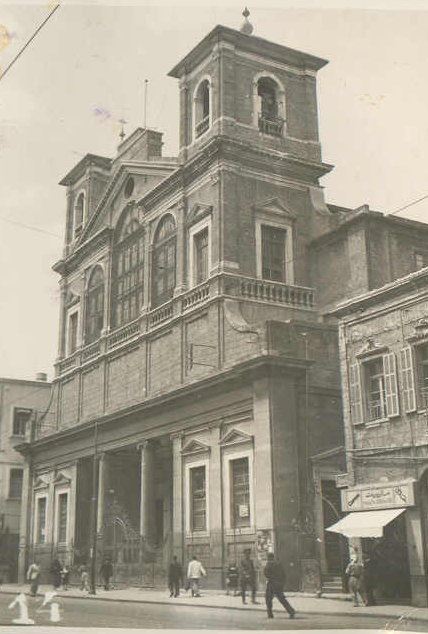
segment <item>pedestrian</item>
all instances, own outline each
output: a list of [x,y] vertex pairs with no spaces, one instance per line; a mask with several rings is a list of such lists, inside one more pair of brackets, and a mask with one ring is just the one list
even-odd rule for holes
[[58,559],[57,558],[52,561],[50,568],[50,571],[52,580],[52,584],[54,589],[58,589],[60,587],[61,583],[61,574],[62,566]]
[[376,602],[374,594],[375,586],[375,567],[374,563],[373,558],[368,556],[363,559],[362,583],[362,587],[364,599],[364,604],[367,606],[371,606],[376,605]]
[[179,597],[180,593],[180,584],[183,580],[183,572],[182,567],[178,560],[177,556],[174,555],[172,561],[169,566],[168,577],[168,585],[170,592],[170,597]]
[[29,567],[27,573],[27,579],[30,584],[30,595],[34,597],[36,596],[38,589],[40,577],[40,567],[34,560]]
[[191,561],[189,562],[188,567],[187,576],[189,581],[192,594],[192,597],[200,597],[200,590],[199,585],[201,577],[206,577],[206,572],[204,568],[201,563],[196,556],[193,556]]
[[231,563],[228,567],[226,574],[226,594],[229,595],[233,591],[233,597],[237,595],[238,591],[239,571],[236,563]]
[[273,553],[267,553],[267,563],[264,570],[264,574],[267,580],[265,598],[268,618],[274,618],[272,609],[273,599],[275,596],[288,613],[290,619],[295,617],[296,612],[286,598],[284,593],[285,573],[281,564],[275,560]]
[[89,574],[85,565],[81,565],[79,568],[80,578],[80,590],[88,592],[90,591],[89,576]]
[[364,602],[361,593],[362,585],[363,567],[358,561],[357,557],[354,555],[351,560],[346,569],[345,573],[348,578],[348,586],[351,593],[353,595],[354,607],[358,607],[361,601],[361,606]]
[[251,558],[251,548],[244,549],[244,556],[241,561],[239,575],[240,579],[242,603],[246,605],[246,593],[248,587],[251,593],[251,600],[253,604],[257,604],[256,597],[256,572],[254,564]]
[[68,567],[64,564],[63,565],[61,569],[61,578],[62,586],[63,590],[68,591],[69,577],[70,572]]
[[100,575],[103,581],[104,588],[107,592],[110,588],[110,580],[113,575],[113,565],[110,558],[106,557],[100,569]]

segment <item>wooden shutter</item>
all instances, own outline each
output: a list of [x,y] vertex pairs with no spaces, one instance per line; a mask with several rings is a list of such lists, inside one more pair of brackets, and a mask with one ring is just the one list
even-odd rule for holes
[[351,418],[353,424],[359,424],[363,422],[363,414],[361,390],[360,367],[358,363],[354,363],[349,366],[349,374],[350,396]]
[[403,408],[407,412],[413,412],[416,408],[415,385],[414,379],[413,362],[412,348],[408,346],[400,350],[400,359],[402,383]]
[[399,412],[398,389],[397,384],[396,361],[394,353],[389,353],[384,355],[383,356],[383,366],[385,386],[386,408],[387,417],[399,416]]

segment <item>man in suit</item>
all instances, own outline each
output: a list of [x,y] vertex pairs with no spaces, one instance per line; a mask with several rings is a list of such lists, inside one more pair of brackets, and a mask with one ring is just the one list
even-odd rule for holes
[[268,618],[273,618],[272,603],[275,596],[289,614],[289,618],[294,618],[296,613],[285,597],[283,589],[285,581],[285,573],[281,564],[275,560],[273,553],[268,553],[267,558],[267,563],[264,570],[264,574],[267,580],[265,599],[266,601],[267,614]]

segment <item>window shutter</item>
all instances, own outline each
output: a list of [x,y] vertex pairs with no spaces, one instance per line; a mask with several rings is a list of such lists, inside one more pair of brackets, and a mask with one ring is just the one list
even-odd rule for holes
[[363,422],[362,409],[361,386],[360,371],[360,367],[358,363],[354,363],[349,366],[350,399],[351,413],[351,419],[354,424],[359,424]]
[[411,346],[407,346],[400,351],[400,360],[403,391],[402,389],[404,411],[411,412],[416,409],[416,404],[415,391],[412,352]]
[[394,353],[389,353],[384,355],[383,356],[383,366],[385,386],[386,406],[386,412],[388,417],[398,416],[399,414],[398,389],[397,384],[396,361]]

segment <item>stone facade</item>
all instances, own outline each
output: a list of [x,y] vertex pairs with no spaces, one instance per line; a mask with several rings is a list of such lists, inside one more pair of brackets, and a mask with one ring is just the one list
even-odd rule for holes
[[[402,557],[394,573],[394,558],[389,559],[390,575],[401,576],[407,584],[397,584],[403,597],[410,593],[413,605],[427,605],[426,563],[426,508],[428,496],[426,473],[428,465],[427,440],[427,394],[424,370],[425,347],[428,340],[428,274],[426,268],[369,293],[365,294],[339,306],[335,313],[340,317],[340,350],[342,374],[345,434],[347,454],[347,475],[341,480],[343,512],[401,508],[403,513],[384,529],[384,536],[381,540],[353,539],[353,546],[376,555],[376,549],[386,549],[389,540],[395,539],[394,548]],[[380,369],[376,376],[371,370],[377,362]]]
[[[96,525],[98,552],[114,557],[116,578],[143,584],[159,583],[173,552],[185,563],[193,552],[199,554],[208,571],[208,584],[221,585],[226,566],[250,546],[261,570],[267,551],[274,549],[285,565],[289,588],[318,587],[320,574],[317,529],[323,534],[323,518],[314,520],[314,499],[316,492],[310,456],[327,454],[343,445],[336,324],[326,314],[328,304],[367,287],[348,282],[358,269],[366,280],[375,266],[359,248],[350,249],[355,211],[326,206],[319,180],[332,167],[322,162],[317,129],[316,74],[325,60],[218,26],[169,73],[180,81],[180,151],[178,159],[161,156],[161,133],[139,128],[122,142],[114,159],[87,155],[60,182],[67,187],[67,231],[63,258],[54,267],[61,277],[60,333],[52,409],[57,427],[40,428],[36,441],[20,449],[31,458],[29,528],[23,537],[22,568],[31,554],[47,565],[54,552],[76,564],[88,559]],[[338,243],[340,280],[334,275],[328,233]],[[388,233],[390,221],[368,210],[364,214],[377,219],[381,232]],[[339,458],[329,465],[329,478],[342,469]],[[94,488],[98,503],[91,507]]]
[[[0,378],[0,553],[0,577],[5,581],[17,581],[18,546],[20,529],[21,504],[26,494],[23,484],[24,478],[25,461],[21,453],[15,448],[26,439],[30,440],[31,433],[36,431],[37,421],[42,418],[49,406],[51,391],[51,384],[46,381],[45,375],[42,380],[24,380]],[[45,418],[46,427],[54,421],[48,414]]]

